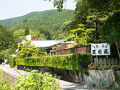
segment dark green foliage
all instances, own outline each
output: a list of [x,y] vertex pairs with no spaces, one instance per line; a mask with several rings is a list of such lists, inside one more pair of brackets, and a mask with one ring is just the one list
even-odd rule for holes
[[20,65],[31,66],[44,66],[57,68],[61,69],[72,70],[81,70],[83,68],[87,68],[88,64],[90,64],[91,60],[92,62],[91,55],[89,54],[84,54],[76,53],[72,53],[74,54],[63,55],[49,56],[33,57],[29,57],[22,59],[17,59],[16,61],[16,65]]
[[0,50],[2,50],[7,49],[13,45],[14,41],[14,40],[13,36],[11,32],[7,30],[7,28],[1,25],[0,26]]
[[[52,38],[52,33],[50,29],[46,27],[42,26],[39,26],[37,32],[38,30],[38,34],[40,34],[37,36],[41,38],[41,35],[43,38],[42,34],[43,35],[45,36],[47,40],[51,40]],[[43,39],[42,38],[42,40],[43,40]]]
[[5,56],[3,52],[0,52],[0,65],[3,61],[4,63]]
[[113,15],[108,18],[108,21],[107,19],[104,25],[103,24],[102,33],[102,40],[105,42],[111,43],[115,43],[116,45],[119,58],[120,58],[120,12],[115,12]]
[[109,16],[108,21],[107,19],[104,25],[103,24],[102,33],[102,40],[107,42],[112,43],[116,41],[119,41],[120,39],[120,12],[118,12],[114,13],[110,18]]
[[99,11],[110,12],[115,10],[119,10],[120,6],[120,0],[84,0],[82,1],[87,1],[87,4],[91,7],[89,8],[93,8]]
[[[89,7],[89,6],[86,1],[82,0],[78,0],[77,3],[76,8],[74,13],[75,13],[73,20],[68,24],[65,26],[64,30],[68,33],[70,33],[70,31],[75,29],[79,28],[79,24],[84,24],[85,26],[85,32],[93,30],[95,31],[92,31],[92,33],[88,35],[87,33],[87,36],[89,36],[89,39],[87,39],[89,42],[96,43],[100,41],[100,34],[101,26],[99,26],[103,24],[103,22],[98,19],[103,17],[105,16],[98,14],[100,13],[95,10],[90,8]],[[84,41],[87,42],[84,40],[85,39],[79,41]],[[84,37],[84,36],[85,35],[81,36]],[[82,44],[80,42],[78,43]],[[79,38],[81,38],[80,36]]]
[[77,1],[76,8],[74,12],[74,17],[72,21],[67,25],[65,26],[64,30],[67,31],[77,28],[78,28],[78,24],[86,24],[87,17],[89,14],[90,10],[86,4],[87,3],[81,3],[84,1]]
[[29,35],[30,31],[29,33],[29,29],[30,28],[26,27],[25,32],[25,36],[28,35]]

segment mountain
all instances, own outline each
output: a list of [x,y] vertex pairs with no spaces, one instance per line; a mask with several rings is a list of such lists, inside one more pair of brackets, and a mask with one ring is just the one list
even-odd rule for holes
[[64,34],[62,32],[64,31],[62,31],[64,27],[66,24],[66,23],[70,22],[72,17],[73,17],[74,13],[74,11],[72,10],[64,10],[60,12],[59,12],[56,10],[46,10],[48,11],[43,11],[33,12],[20,17],[17,17],[4,20],[0,20],[0,24],[1,24],[7,27],[8,29],[9,30],[19,36],[22,35],[24,35],[24,33],[22,33],[26,28],[30,28],[29,29],[31,33],[29,34],[36,36],[37,36],[41,39],[60,39],[64,38]]
[[19,22],[24,21],[24,20],[32,17],[38,13],[39,12],[34,12],[27,14],[23,16],[11,18],[3,20],[0,20],[0,24],[5,25],[3,26],[9,27]]
[[58,24],[59,24],[59,25],[64,23],[65,22],[70,20],[73,16],[73,10],[64,10],[61,12],[57,12],[57,10],[46,10],[48,11],[43,11],[33,12],[20,17],[17,17],[4,20],[0,20],[0,24],[2,24],[7,27],[10,28],[14,29],[15,28],[17,27],[22,28],[21,24],[22,26],[23,22],[25,26],[26,23],[31,29],[34,29],[39,26],[46,26],[51,29],[53,29],[54,26]]

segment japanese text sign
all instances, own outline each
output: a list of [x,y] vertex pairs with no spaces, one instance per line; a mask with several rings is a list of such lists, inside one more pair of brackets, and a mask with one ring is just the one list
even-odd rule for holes
[[101,43],[97,44],[91,44],[91,53],[93,56],[98,55],[110,55],[110,44],[106,43]]

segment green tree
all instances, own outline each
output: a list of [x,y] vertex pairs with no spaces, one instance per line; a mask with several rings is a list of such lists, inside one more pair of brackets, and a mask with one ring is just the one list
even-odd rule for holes
[[36,56],[41,56],[46,55],[46,50],[45,52],[44,48],[38,48],[35,46],[30,44],[31,42],[32,41],[28,41],[23,44],[21,42],[18,47],[17,58],[22,58]]
[[75,11],[75,14],[73,20],[65,26],[64,31],[68,32],[67,33],[71,32],[69,31],[73,29],[79,28],[78,24],[80,24],[80,23],[85,25],[88,30],[92,28],[92,29],[96,29],[93,31],[92,32],[92,36],[90,37],[93,37],[92,42],[96,43],[99,42],[100,42],[100,36],[101,38],[100,32],[101,34],[101,27],[103,23],[104,25],[104,21],[101,21],[101,18],[105,18],[105,17],[104,15],[100,15],[100,13],[93,9],[89,8],[89,5],[87,4],[88,3],[82,0],[78,0],[77,3]]
[[27,26],[25,29],[25,36],[28,35],[29,35],[30,31],[29,33],[29,28]]
[[47,40],[53,39],[51,37],[52,35],[51,30],[46,27],[40,26],[39,25],[38,29],[40,33],[40,34],[44,34]]
[[112,44],[113,43],[115,43],[117,48],[119,59],[120,57],[120,38],[119,36],[120,32],[119,28],[120,24],[119,19],[120,21],[120,8],[119,10],[120,6],[120,0],[86,0],[87,2],[87,3],[91,9],[94,9],[100,12],[101,15],[108,15],[108,18],[102,27],[102,40],[106,42],[108,42]]
[[100,17],[100,15],[95,14],[98,12],[94,13],[93,15],[87,16],[87,21],[86,19],[87,24],[87,28],[94,28],[95,29],[93,33],[93,39],[94,37],[93,42],[95,43],[100,42],[101,32],[101,27],[103,23],[104,25],[104,21],[102,21],[100,20],[104,18],[105,20],[105,17]]
[[10,46],[11,48],[14,43],[14,39],[13,35],[9,30],[8,32],[7,28],[1,25],[0,26],[0,50],[8,49]]
[[[87,22],[88,28],[91,28],[88,26],[95,26],[95,27],[96,33],[95,31],[96,40],[99,37],[105,38],[100,42],[106,41],[104,42],[115,43],[118,51],[119,59],[120,57],[120,43],[119,39],[120,41],[119,32],[120,32],[118,28],[119,28],[120,24],[119,25],[120,9],[120,0],[77,0],[77,3],[75,13],[75,17],[72,22],[67,25],[64,30],[68,31],[69,33],[71,29],[73,29],[77,28],[77,24],[80,23],[85,24],[85,26]],[[64,1],[65,0],[56,0],[61,4],[63,5]],[[103,17],[105,22],[99,23],[99,21],[103,19]],[[63,8],[59,8],[58,6],[58,10]],[[98,30],[102,29],[101,30],[101,31]],[[59,5],[58,3],[57,6]],[[55,0],[53,0],[55,1],[57,1]],[[102,35],[101,33],[102,31]]]
[[106,42],[108,42],[112,44],[113,43],[115,43],[117,48],[119,59],[120,57],[120,12],[117,12],[115,13],[107,19],[105,23],[102,28],[102,40]]
[[23,29],[19,29],[17,30],[13,33],[16,38],[20,37],[21,36],[25,36],[25,30]]
[[109,11],[109,13],[113,12],[117,10],[119,10],[120,6],[119,2],[120,4],[120,0],[84,0],[82,1],[87,1],[87,5],[88,4],[90,8],[98,10],[100,12],[107,14]]
[[13,33],[14,37],[14,43],[15,41],[14,45],[15,43],[15,48],[17,48],[18,44],[19,43],[23,40],[25,39],[25,30],[23,29],[19,29]]
[[94,30],[95,29],[90,28],[92,29],[86,29],[84,24],[79,24],[79,26],[78,24],[79,28],[71,30],[70,31],[70,32],[67,39],[69,42],[69,40],[73,40],[77,43],[81,45],[85,45],[90,44],[92,40],[90,39],[92,39],[91,34]]
[[10,48],[9,49],[3,50],[0,51],[0,61],[4,61],[6,59],[8,61],[12,58],[12,54],[14,54],[15,50],[16,49]]

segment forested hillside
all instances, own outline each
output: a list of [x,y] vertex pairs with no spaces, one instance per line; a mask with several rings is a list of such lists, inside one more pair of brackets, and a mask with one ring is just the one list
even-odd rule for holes
[[[60,35],[58,34],[61,34],[61,30],[64,28],[65,24],[65,22],[70,21],[73,16],[73,10],[64,10],[61,12],[57,12],[57,10],[49,10],[45,11],[33,12],[23,16],[19,17],[11,18],[12,19],[1,20],[0,23],[1,24],[7,27],[11,31],[14,33],[18,31],[22,31],[26,29],[27,27],[30,31],[30,35],[31,33],[32,35],[40,37],[39,39],[59,39],[58,36],[58,35],[61,37],[59,38],[63,38],[63,35]],[[47,35],[49,36],[46,36]]]
[[3,20],[0,20],[0,24],[5,25],[3,26],[9,27],[15,24],[25,20],[26,19],[30,18],[37,14],[39,12],[34,12],[27,14],[23,16],[11,18]]
[[[22,29],[26,30],[24,29],[29,28],[30,31],[32,35],[37,36],[39,36],[41,40],[42,39],[54,39],[58,38],[58,34],[61,34],[61,30],[63,29],[66,22],[71,20],[71,19],[73,16],[73,11],[71,10],[64,10],[61,12],[57,12],[57,10],[49,10],[47,11],[33,12],[23,16],[19,17],[11,18],[12,19],[1,20],[0,23],[9,28],[10,31],[14,32],[20,30],[24,30]],[[64,35],[60,35],[60,36],[60,38],[62,38],[61,36],[63,36]],[[47,34],[50,33],[50,35]],[[48,37],[45,36],[48,35]],[[39,34],[38,32],[39,30]],[[41,36],[40,34],[41,32]],[[53,35],[54,33],[54,37]]]

